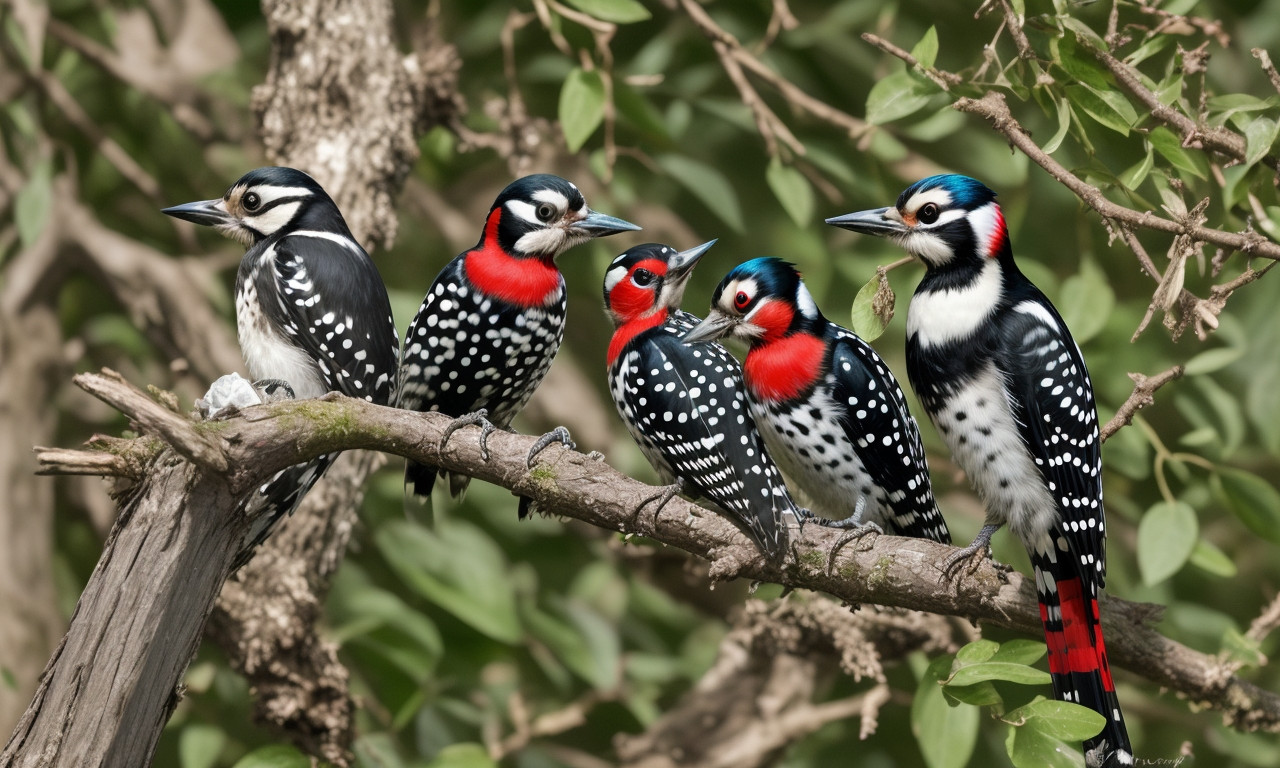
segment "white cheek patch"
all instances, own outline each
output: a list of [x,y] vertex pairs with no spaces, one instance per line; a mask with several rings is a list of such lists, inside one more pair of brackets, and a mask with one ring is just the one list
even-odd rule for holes
[[911,255],[931,265],[943,265],[955,255],[949,245],[941,238],[927,231],[911,230],[896,238],[899,244]]
[[805,285],[801,283],[797,292],[796,301],[797,307],[800,313],[806,317],[811,318],[818,317],[819,311],[815,301]]
[[905,213],[914,214],[927,203],[935,203],[939,208],[944,210],[950,206],[953,198],[945,188],[937,187],[916,194],[912,196],[905,207]]
[[627,274],[629,269],[624,265],[618,265],[608,270],[605,277],[604,284],[604,290],[606,294],[610,293]]
[[518,239],[515,244],[515,251],[527,254],[548,255],[556,256],[568,246],[566,231],[557,227],[537,229],[527,233]]
[[248,214],[243,222],[264,236],[269,236],[289,223],[293,218],[301,206],[301,201],[295,201],[283,203],[270,208],[258,214]]

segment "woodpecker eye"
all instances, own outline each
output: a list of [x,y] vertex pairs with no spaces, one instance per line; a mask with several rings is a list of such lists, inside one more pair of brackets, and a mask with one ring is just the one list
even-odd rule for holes
[[250,212],[257,210],[261,204],[261,198],[257,193],[249,192],[242,199],[242,204],[245,209]]
[[917,213],[917,219],[924,224],[932,224],[936,222],[940,215],[940,207],[936,204],[931,202],[923,205]]
[[542,203],[537,208],[535,213],[540,222],[550,222],[557,212],[555,207],[549,203]]
[[654,282],[656,275],[650,271],[644,268],[636,270],[633,276],[634,283],[639,286],[647,286]]
[[734,299],[734,307],[740,311],[745,310],[751,299],[747,293],[743,291],[738,291]]

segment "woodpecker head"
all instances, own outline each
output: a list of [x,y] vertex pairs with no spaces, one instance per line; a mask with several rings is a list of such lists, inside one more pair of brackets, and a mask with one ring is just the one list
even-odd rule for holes
[[552,260],[567,249],[595,238],[626,231],[637,231],[641,228],[624,220],[593,211],[588,207],[582,194],[574,184],[555,175],[535,174],[514,181],[499,194],[489,212],[479,248],[496,245],[509,255],[519,257],[535,257]]
[[604,298],[605,304],[616,326],[657,313],[662,313],[679,308],[688,280],[697,261],[717,240],[713,240],[680,252],[666,245],[649,243],[632,247],[614,259],[607,270],[604,282]]
[[772,257],[761,257],[738,265],[722,281],[713,294],[711,309],[704,321],[682,337],[686,343],[705,341],[732,336],[754,343],[779,339],[790,331],[824,320],[794,264]]
[[928,177],[917,182],[901,193],[895,206],[852,213],[828,219],[826,223],[852,231],[886,237],[901,245],[910,255],[919,258],[930,270],[964,262],[1012,255],[1004,219],[994,192],[978,181],[962,175],[947,174]]
[[283,167],[263,167],[248,172],[232,185],[222,198],[188,203],[163,209],[165,214],[199,224],[213,227],[223,234],[250,246],[281,231],[305,228],[351,236],[335,203],[313,178],[299,170]]

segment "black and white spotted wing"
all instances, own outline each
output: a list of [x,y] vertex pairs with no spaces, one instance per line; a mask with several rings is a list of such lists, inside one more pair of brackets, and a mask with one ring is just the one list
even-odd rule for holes
[[747,408],[739,364],[719,343],[684,344],[678,337],[695,325],[697,319],[682,313],[662,326],[637,334],[610,368],[610,388],[619,411],[630,432],[660,472],[684,479],[687,490],[712,502],[771,559],[784,554],[788,535],[784,513],[797,514],[780,474],[767,452]]
[[1105,584],[1105,541],[1099,429],[1092,385],[1080,351],[1059,315],[1043,302],[1023,301],[1010,309],[1002,336],[1004,365],[1018,425],[1060,515],[1058,528],[1079,560],[1079,574],[1094,591]]
[[[549,370],[562,340],[567,303],[562,279],[557,300],[545,306],[523,307],[483,295],[465,276],[465,254],[452,260],[435,280],[407,332],[400,371],[398,407],[420,411],[436,411],[456,417],[487,408],[489,421],[499,428],[506,427],[527,402]],[[405,478],[416,496],[429,496],[437,471],[409,462]],[[465,475],[449,475],[451,495],[460,496],[470,480]]]
[[[385,405],[393,401],[399,342],[386,291],[367,254],[350,241],[320,233],[299,232],[282,238],[272,246],[271,269],[258,269],[256,276],[258,282],[274,281],[276,286],[258,285],[258,297],[279,295],[279,302],[263,301],[263,311],[315,360],[329,390]],[[357,327],[356,317],[379,317],[378,327]]]
[[917,424],[910,413],[902,390],[880,357],[863,339],[833,325],[835,337],[832,355],[833,398],[841,407],[841,424],[872,480],[887,493],[889,506],[892,511],[891,532],[906,536],[927,538],[946,543],[951,541],[949,530],[937,506],[931,487],[925,452]]

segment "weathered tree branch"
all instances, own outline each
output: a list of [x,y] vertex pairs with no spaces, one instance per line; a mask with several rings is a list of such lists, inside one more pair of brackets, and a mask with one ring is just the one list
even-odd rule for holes
[[1120,407],[1115,414],[1100,430],[1100,439],[1104,442],[1121,428],[1130,424],[1138,410],[1154,404],[1154,392],[1166,384],[1181,377],[1185,371],[1183,366],[1179,365],[1150,377],[1131,371],[1128,376],[1134,381],[1134,391]]
[[[322,453],[355,448],[382,450],[471,475],[535,499],[543,510],[578,519],[608,530],[641,534],[709,560],[713,579],[742,577],[826,592],[852,604],[872,603],[961,617],[1039,635],[1040,623],[1033,585],[1024,576],[988,561],[956,585],[940,584],[938,565],[952,549],[932,541],[879,536],[860,549],[846,548],[830,570],[827,555],[840,532],[810,525],[794,539],[791,556],[780,566],[765,561],[733,526],[716,515],[677,499],[656,519],[633,512],[654,489],[620,474],[603,462],[573,451],[550,448],[531,471],[523,460],[534,438],[499,431],[490,438],[490,461],[483,460],[472,430],[463,430],[442,450],[438,443],[450,418],[439,414],[418,414],[331,395],[317,400],[254,407],[226,421],[188,425],[190,433],[203,433],[227,459],[225,474],[181,461],[176,453],[145,445],[158,463],[122,517],[79,607],[62,650],[53,658],[41,688],[0,762],[0,766],[23,765],[46,748],[71,750],[129,742],[129,757],[148,756],[169,709],[148,699],[169,697],[193,649],[203,611],[208,611],[233,558],[237,531],[248,523],[230,514],[237,498],[274,471]],[[1113,597],[1102,606],[1113,666],[1126,669],[1199,704],[1220,709],[1228,723],[1245,729],[1280,731],[1280,697],[1243,680],[1219,660],[1164,637],[1150,625],[1159,610]],[[141,410],[138,392],[116,375],[81,375],[76,381],[116,403]],[[66,719],[91,691],[102,714],[91,726],[86,718],[74,718],[77,738],[62,738]],[[100,647],[117,649],[112,664],[90,663]],[[100,638],[118,638],[119,645],[98,645]],[[197,629],[177,631],[181,622],[192,622]],[[136,765],[145,761],[133,759],[111,765]]]

